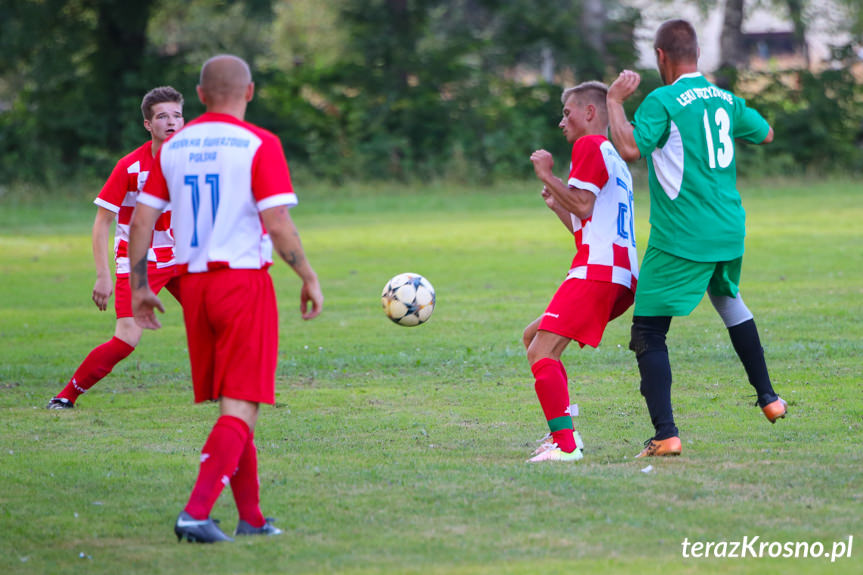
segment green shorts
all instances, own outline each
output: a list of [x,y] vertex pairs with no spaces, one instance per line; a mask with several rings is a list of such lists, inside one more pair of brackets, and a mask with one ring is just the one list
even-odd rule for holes
[[634,316],[685,316],[690,314],[701,301],[706,291],[713,295],[724,295],[732,298],[737,296],[742,264],[742,256],[731,261],[719,262],[698,262],[678,257],[658,249],[648,246],[640,270],[636,288]]

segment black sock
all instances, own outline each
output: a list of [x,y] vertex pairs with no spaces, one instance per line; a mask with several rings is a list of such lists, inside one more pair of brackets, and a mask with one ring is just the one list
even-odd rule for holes
[[671,317],[654,317],[634,316],[633,321],[630,348],[635,351],[641,379],[641,393],[644,397],[656,432],[654,439],[661,440],[680,434],[674,422],[671,400],[671,388],[672,378],[670,364],[665,339],[671,321]]
[[674,422],[671,400],[671,372],[668,351],[657,350],[646,352],[636,358],[641,376],[641,393],[645,398],[651,420],[656,431],[655,439],[660,440],[680,434]]
[[762,347],[754,319],[750,319],[738,325],[728,328],[729,333],[733,346],[745,369],[750,383],[755,389],[758,395],[758,403],[762,408],[768,403],[775,401],[777,397],[771,384]]

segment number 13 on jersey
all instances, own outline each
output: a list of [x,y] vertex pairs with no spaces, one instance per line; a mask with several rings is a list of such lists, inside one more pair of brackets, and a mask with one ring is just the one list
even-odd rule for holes
[[[194,175],[186,175],[183,183],[191,188],[191,198],[194,223],[193,232],[190,247],[198,247],[199,243],[198,236],[199,213],[201,205],[200,176],[196,174]],[[206,174],[204,177],[204,184],[209,187],[209,196],[211,207],[211,225],[215,220],[219,204],[219,174]]]
[[703,118],[709,163],[711,169],[716,168],[718,163],[719,168],[727,168],[732,162],[734,155],[734,144],[730,135],[731,125],[730,118],[727,112],[724,108],[719,108],[715,110],[714,119],[714,123],[718,130],[717,138],[718,142],[718,146],[714,146],[714,136],[709,114],[709,110],[705,110]]

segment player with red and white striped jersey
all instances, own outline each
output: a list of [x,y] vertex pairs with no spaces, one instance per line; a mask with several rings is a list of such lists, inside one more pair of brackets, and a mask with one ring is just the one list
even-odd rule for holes
[[[114,237],[114,251],[116,267],[116,273],[124,279],[128,278],[129,269],[128,252],[128,234],[131,218],[139,192],[143,189],[154,162],[153,142],[148,142],[126,156],[119,161],[100,193],[94,201],[96,205],[109,211],[116,219],[116,227]],[[166,206],[155,227],[148,259],[158,269],[174,266],[174,239],[172,235],[170,206]],[[172,129],[171,134],[180,129],[182,124]]]
[[[128,238],[129,224],[139,193],[143,188],[154,163],[154,157],[166,140],[183,127],[183,96],[172,87],[158,87],[146,93],[141,106],[145,128],[151,133],[151,140],[124,157],[117,163],[94,203],[98,206],[92,234],[93,253],[97,272],[92,298],[98,309],[105,311],[111,295],[115,291],[115,310],[117,318],[114,337],[91,351],[75,372],[63,390],[48,403],[48,409],[68,409],[74,407],[78,397],[111,372],[116,364],[132,353],[140,340],[142,331],[133,318],[129,285]],[[175,280],[174,251],[170,209],[167,205],[156,224],[148,255],[148,265],[151,271],[149,279],[153,290],[158,293],[164,286],[179,300],[179,288]],[[108,244],[112,227],[114,227],[114,257],[116,269],[116,289],[110,271]]]
[[578,139],[573,146],[571,166],[568,187],[575,189],[586,190],[597,196],[590,216],[583,219],[574,214],[570,214],[577,251],[567,277],[615,283],[634,290],[637,282],[638,266],[632,214],[633,194],[633,184],[630,172],[612,144],[604,135],[587,135]]
[[165,205],[172,204],[177,264],[181,272],[180,285],[196,402],[218,400],[221,413],[204,445],[198,477],[188,502],[175,521],[174,531],[178,539],[206,543],[231,540],[208,515],[225,485],[230,483],[239,515],[235,535],[273,535],[281,533],[260,510],[257,452],[253,437],[261,403],[274,404],[278,340],[278,314],[274,288],[268,269],[271,264],[273,246],[302,280],[301,309],[304,320],[318,316],[324,300],[316,274],[306,259],[299,236],[287,209],[297,203],[280,141],[275,135],[244,121],[246,107],[255,92],[248,65],[236,56],[222,55],[210,59],[202,66],[198,95],[208,111],[190,124],[162,149],[133,216],[130,234],[131,285],[135,317],[141,327],[157,329],[160,325],[153,312],[163,306],[148,284],[147,239]]
[[562,94],[563,116],[560,125],[568,142],[573,144],[569,176],[566,184],[552,174],[553,158],[546,150],[537,150],[531,157],[537,177],[544,183],[543,196],[547,204],[574,235],[577,251],[568,274],[542,315],[524,330],[524,341],[535,382],[535,390],[551,432],[528,461],[577,461],[583,457],[581,438],[574,430],[569,398],[567,374],[560,357],[571,340],[597,348],[608,323],[626,311],[632,304],[638,276],[638,267],[633,218],[633,184],[629,169],[607,138],[608,120],[605,103],[607,87],[599,82],[586,82],[567,90]]

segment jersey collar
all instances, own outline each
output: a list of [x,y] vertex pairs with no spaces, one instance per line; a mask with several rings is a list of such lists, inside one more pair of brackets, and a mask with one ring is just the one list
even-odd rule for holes
[[694,78],[702,77],[703,75],[699,72],[692,72],[694,73],[689,73],[680,75],[675,81],[672,85],[673,85],[680,81],[680,80]]

